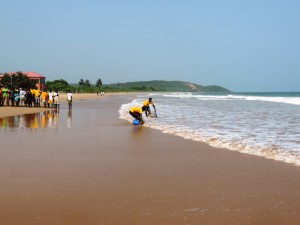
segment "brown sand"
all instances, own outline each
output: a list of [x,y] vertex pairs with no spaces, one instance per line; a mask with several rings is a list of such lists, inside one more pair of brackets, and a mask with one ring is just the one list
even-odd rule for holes
[[[121,96],[113,96],[100,102],[86,101],[79,102],[73,107],[72,128],[69,132],[59,129],[55,132],[41,133],[20,133],[18,139],[4,140],[1,132],[0,147],[0,181],[0,224],[9,225],[29,225],[33,224],[52,225],[167,225],[202,225],[300,225],[300,168],[289,164],[221,149],[216,149],[201,143],[187,140],[144,127],[133,126],[124,120],[118,119],[118,109],[121,103],[129,101]],[[61,109],[60,118],[67,114]]]

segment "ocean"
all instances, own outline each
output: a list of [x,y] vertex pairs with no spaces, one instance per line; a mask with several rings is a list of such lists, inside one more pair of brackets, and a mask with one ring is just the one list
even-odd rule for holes
[[130,122],[134,119],[127,113],[132,106],[142,106],[143,102],[151,96],[157,110],[157,118],[143,116],[146,122],[144,126],[160,130],[165,133],[183,137],[183,138],[206,143],[217,148],[223,148],[247,154],[251,154],[300,166],[300,92],[268,92],[256,93],[212,93],[208,94],[198,93],[162,93],[142,94],[133,99],[128,99],[128,103],[121,106],[119,112],[121,118]]

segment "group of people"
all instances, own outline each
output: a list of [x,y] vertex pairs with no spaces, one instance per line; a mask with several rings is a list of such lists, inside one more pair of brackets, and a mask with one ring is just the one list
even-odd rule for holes
[[143,102],[143,107],[135,106],[131,108],[130,107],[129,113],[131,116],[138,120],[139,120],[139,124],[142,125],[144,124],[144,121],[142,115],[144,111],[147,118],[149,116],[151,112],[150,109],[150,105],[152,105],[155,111],[155,115],[156,113],[156,109],[151,97],[149,99]]
[[100,94],[100,96],[104,96],[104,92],[101,91],[99,94],[98,90],[96,93],[97,93],[98,96]]
[[[55,92],[45,90],[41,91],[37,89],[24,90],[20,88],[9,89],[5,86],[0,89],[0,106],[14,106],[41,107],[41,102],[43,107],[54,108],[59,108],[59,94],[58,90],[53,91]],[[147,118],[151,113],[150,109],[150,105],[152,105],[156,115],[156,109],[151,97],[148,100],[144,101],[142,107],[136,106],[132,107],[129,111],[129,114],[136,119],[139,120],[139,124],[143,126],[144,122],[142,115],[144,111]],[[72,107],[72,93],[68,90],[67,96],[67,100],[69,109],[73,108]]]
[[[0,89],[0,106],[14,106],[37,107],[42,107],[40,106],[51,108],[58,108],[59,106],[59,94],[58,90],[52,91],[53,90],[46,91],[48,90],[44,90],[42,91],[37,89],[33,89],[23,90],[22,88],[18,88],[8,89],[6,85]],[[67,99],[69,107],[69,109],[72,108],[72,94],[69,90],[68,92]]]

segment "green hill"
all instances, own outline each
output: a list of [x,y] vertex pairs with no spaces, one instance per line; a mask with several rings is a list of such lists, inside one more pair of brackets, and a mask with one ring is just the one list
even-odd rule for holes
[[211,92],[229,92],[231,91],[227,89],[220,86],[213,85],[209,86],[204,86],[189,82],[177,81],[168,81],[158,80],[154,80],[152,81],[146,81],[128,82],[124,83],[108,84],[103,85],[101,89],[103,89],[107,91],[111,90],[114,91],[150,91],[173,92],[206,92],[204,93]]

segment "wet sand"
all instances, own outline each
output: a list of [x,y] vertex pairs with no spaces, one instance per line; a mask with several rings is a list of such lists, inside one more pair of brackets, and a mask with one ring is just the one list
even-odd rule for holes
[[11,225],[35,224],[52,225],[171,225],[184,224],[197,225],[201,224],[210,225],[284,225],[300,225],[300,167],[222,149],[217,149],[201,143],[177,137],[144,127],[138,127],[118,118],[118,110],[121,103],[130,101],[126,95],[116,95],[101,100],[95,99],[77,101],[70,113],[64,103],[54,119],[58,123],[45,129],[0,129],[0,181],[0,224]]
[[1,106],[0,109],[0,118],[10,116],[24,114],[36,113],[39,112],[45,111],[49,110],[44,108],[28,107],[19,107],[5,106]]

